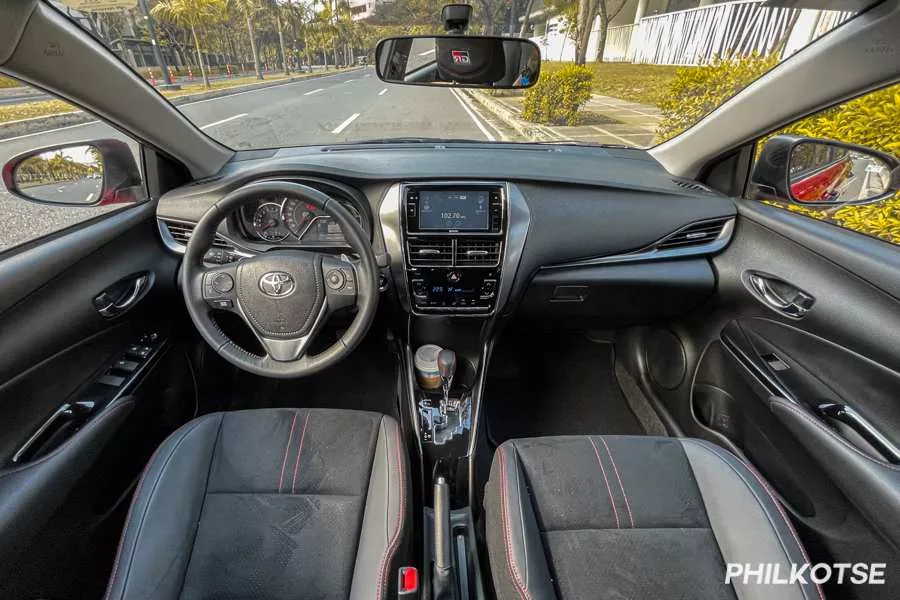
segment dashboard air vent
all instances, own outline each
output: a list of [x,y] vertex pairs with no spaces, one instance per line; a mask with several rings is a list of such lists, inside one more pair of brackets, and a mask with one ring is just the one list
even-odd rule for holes
[[410,266],[432,266],[453,265],[453,240],[450,238],[410,238],[407,242],[408,255]]
[[501,240],[465,239],[459,239],[457,242],[456,255],[456,266],[497,266],[500,260],[502,244]]
[[[161,220],[161,222],[168,231],[174,241],[185,247],[193,232],[195,226],[194,224],[171,221]],[[217,233],[212,246],[231,250],[235,248],[226,240]]]
[[657,250],[687,247],[709,243],[716,239],[722,232],[727,223],[731,220],[731,216],[725,218],[709,220],[691,224],[672,234],[665,238],[656,245]]

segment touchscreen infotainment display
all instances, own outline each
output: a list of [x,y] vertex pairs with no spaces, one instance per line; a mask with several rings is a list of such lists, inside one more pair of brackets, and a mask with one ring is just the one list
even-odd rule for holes
[[489,219],[490,211],[489,192],[485,190],[421,190],[419,205],[419,230],[450,230],[485,231],[489,230]]

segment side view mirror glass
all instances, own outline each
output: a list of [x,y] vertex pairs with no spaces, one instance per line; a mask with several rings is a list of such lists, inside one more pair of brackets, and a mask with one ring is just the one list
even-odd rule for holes
[[540,73],[540,49],[532,41],[516,38],[448,35],[444,36],[409,36],[389,38],[380,41],[375,52],[376,70],[379,78],[385,82],[399,84],[503,89],[532,87],[537,81]]
[[98,147],[89,145],[77,145],[41,152],[25,158],[18,163],[13,172],[13,184],[20,194],[35,201],[58,204],[79,204],[90,205],[98,203],[102,197],[104,174],[103,161]]
[[883,159],[874,155],[830,144],[803,140],[792,148],[789,165],[789,188],[792,199],[796,202],[807,204],[836,203],[864,203],[883,197],[891,191],[891,166]]
[[750,195],[756,199],[789,202],[810,206],[822,206],[871,203],[890,197],[900,189],[900,160],[886,153],[869,148],[828,140],[789,135],[778,135],[767,140],[761,150],[750,179]]
[[141,201],[145,195],[140,172],[131,149],[125,142],[115,139],[102,139],[85,142],[78,142],[34,150],[14,157],[2,167],[3,182],[10,192],[24,199],[36,202],[57,205],[86,206],[102,204],[127,203]]

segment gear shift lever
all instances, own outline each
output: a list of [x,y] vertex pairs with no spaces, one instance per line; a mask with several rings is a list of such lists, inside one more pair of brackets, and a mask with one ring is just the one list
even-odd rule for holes
[[440,404],[440,414],[446,424],[446,411],[449,404],[449,395],[456,369],[457,363],[457,358],[454,350],[444,349],[439,353],[437,360],[439,373],[442,381],[443,397]]

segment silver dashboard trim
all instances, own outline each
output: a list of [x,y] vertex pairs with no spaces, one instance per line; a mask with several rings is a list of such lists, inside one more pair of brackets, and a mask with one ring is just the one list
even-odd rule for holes
[[[574,261],[544,266],[540,269],[562,269],[575,267],[648,261],[709,255],[723,250],[729,243],[733,234],[736,219],[733,217],[726,221],[718,236],[710,242],[687,247],[664,249],[660,250],[656,246],[689,227],[705,222],[701,221],[688,224],[646,247],[632,252],[614,255],[582,259]],[[711,221],[716,219],[707,219]]]
[[[176,219],[167,217],[157,217],[157,225],[162,241],[169,250],[182,255],[186,252],[186,246],[175,240],[165,223],[169,222],[196,227],[197,223],[185,220]],[[245,258],[255,256],[254,254],[244,251],[241,246],[220,232],[216,232],[215,235],[227,243],[232,245],[234,253]]]

